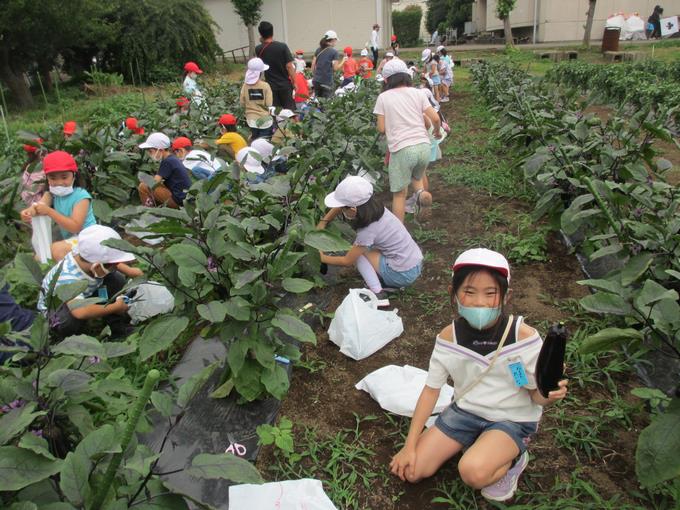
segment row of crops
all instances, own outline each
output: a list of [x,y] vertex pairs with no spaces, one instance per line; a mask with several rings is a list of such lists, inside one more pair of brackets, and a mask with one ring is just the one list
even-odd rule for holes
[[[562,230],[589,263],[601,262],[599,273],[581,283],[590,287],[593,293],[582,299],[584,309],[611,317],[611,326],[588,338],[582,347],[585,352],[599,352],[622,346],[630,353],[660,352],[665,357],[680,360],[680,307],[678,303],[680,286],[680,192],[664,178],[672,164],[657,153],[653,143],[658,140],[673,142],[676,105],[663,101],[630,102],[635,90],[642,90],[657,78],[644,66],[627,75],[623,67],[601,66],[601,71],[582,64],[557,66],[547,80],[537,80],[520,70],[505,64],[484,62],[473,68],[473,78],[480,92],[496,115],[499,139],[516,155],[521,176],[536,187],[540,197],[534,210],[537,217],[547,216],[554,227]],[[650,487],[679,475],[680,461],[676,453],[680,447],[680,395],[676,394],[639,436],[636,455],[636,471],[641,484]],[[604,91],[614,100],[626,100],[625,114],[615,113],[606,121],[584,111],[588,105],[580,102],[583,84],[599,93]],[[604,88],[603,83],[616,83],[622,72],[627,77],[625,94],[614,87]],[[677,81],[677,67],[668,67],[669,76]],[[550,76],[557,77],[565,87],[556,87]]]
[[[138,441],[138,433],[150,431],[152,413],[171,419],[170,429],[178,424],[190,399],[216,371],[221,371],[215,398],[236,394],[241,402],[284,397],[289,387],[287,371],[276,359],[300,360],[299,342],[315,343],[317,336],[298,313],[284,305],[285,295],[304,293],[321,284],[319,252],[348,249],[337,224],[324,231],[315,230],[326,194],[349,172],[380,170],[384,148],[375,131],[371,110],[378,92],[377,84],[366,83],[355,93],[329,100],[291,128],[296,137],[280,152],[288,156],[288,173],[253,186],[233,177],[235,168],[226,168],[213,179],[194,182],[182,210],[154,209],[154,220],[142,230],[163,236],[162,244],[152,247],[123,240],[109,243],[136,255],[147,279],[163,283],[175,294],[175,311],[139,327],[125,341],[113,341],[107,329],[55,342],[45,319],[39,315],[29,333],[21,338],[12,362],[0,368],[0,507],[41,510],[150,508],[183,509],[188,503],[154,469],[161,454]],[[21,133],[24,142],[40,137],[46,150],[65,149],[76,156],[80,168],[86,172],[98,220],[120,228],[149,211],[138,204],[136,189],[139,180],[156,172],[156,164],[144,158],[136,146],[141,140],[115,125],[94,122],[83,125],[75,136],[65,140],[58,125],[39,133]],[[2,272],[16,298],[29,308],[34,304],[46,267],[40,267],[29,252],[29,234],[16,213],[22,153],[18,146],[0,164],[0,204],[3,260],[14,259]],[[171,101],[156,99],[137,112],[118,112],[121,119],[133,114],[147,130],[209,141],[218,137],[216,119],[225,112],[240,114],[235,86],[224,84],[206,88],[207,106],[180,113]],[[178,387],[166,378],[176,356],[174,351],[198,335],[220,339],[228,348],[227,358],[202,370]],[[229,454],[200,454],[193,458],[187,470],[191,477],[249,482],[261,480],[250,464]],[[51,300],[51,307],[70,300],[82,290],[63,285]]]

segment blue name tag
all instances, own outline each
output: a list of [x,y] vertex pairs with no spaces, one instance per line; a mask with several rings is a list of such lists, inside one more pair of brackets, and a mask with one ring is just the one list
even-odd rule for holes
[[527,385],[528,381],[527,376],[521,361],[517,361],[509,364],[508,366],[514,381],[517,387],[521,387]]

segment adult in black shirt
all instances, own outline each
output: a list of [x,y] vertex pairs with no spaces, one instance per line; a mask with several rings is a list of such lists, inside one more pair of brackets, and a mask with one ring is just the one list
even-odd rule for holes
[[263,20],[258,27],[261,43],[255,49],[256,56],[262,59],[269,67],[265,74],[265,78],[272,91],[273,99],[273,106],[294,110],[296,107],[293,96],[295,77],[295,68],[291,52],[286,44],[273,40],[273,24]]
[[657,4],[654,9],[652,14],[648,17],[648,23],[652,25],[653,29],[649,35],[649,39],[656,38],[661,38],[661,25],[660,21],[664,11],[662,7]]

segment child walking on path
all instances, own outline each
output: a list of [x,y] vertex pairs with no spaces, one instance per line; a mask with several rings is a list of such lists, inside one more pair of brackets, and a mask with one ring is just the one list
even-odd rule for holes
[[262,73],[270,68],[259,58],[253,58],[248,61],[244,82],[240,94],[240,103],[245,109],[245,114],[247,123],[251,130],[251,140],[261,137],[271,137],[273,121],[269,112],[269,108],[273,105],[273,95],[269,84],[262,79]]
[[49,191],[45,193],[40,200],[21,212],[21,216],[24,221],[30,222],[32,217],[39,215],[49,216],[59,227],[63,240],[52,243],[51,248],[52,258],[56,261],[62,260],[65,256],[77,243],[77,236],[81,230],[97,223],[92,206],[92,195],[77,182],[78,168],[75,159],[65,151],[55,151],[45,156],[43,160],[43,169],[49,185]]
[[386,134],[389,153],[388,169],[390,190],[393,194],[392,211],[400,221],[404,222],[406,196],[410,183],[416,195],[416,205],[418,214],[429,211],[432,201],[431,193],[424,191],[423,179],[430,157],[431,141],[422,116],[427,116],[433,128],[433,136],[438,139],[442,136],[439,116],[421,91],[412,87],[411,78],[405,63],[398,59],[394,59],[385,65],[383,72],[385,90],[379,95],[373,113],[377,115],[377,130]]
[[403,224],[373,196],[373,185],[363,178],[356,176],[348,176],[337,186],[335,191],[326,196],[325,205],[331,208],[318,223],[317,229],[323,229],[340,214],[351,223],[357,234],[353,247],[343,256],[331,256],[321,252],[321,262],[332,265],[347,266],[356,265],[368,288],[378,296],[384,306],[389,305],[382,287],[401,288],[413,284],[422,271],[422,252]]
[[[543,407],[564,398],[567,393],[567,380],[559,381],[559,388],[544,398],[537,389],[535,371],[542,340],[537,331],[523,322],[522,317],[505,314],[505,308],[511,295],[509,263],[500,253],[478,247],[462,253],[454,263],[452,280],[449,290],[451,305],[457,307],[459,317],[438,334],[431,358],[427,380],[419,398],[404,447],[394,456],[390,464],[391,471],[402,479],[414,483],[431,476],[446,462],[460,451],[465,450],[458,464],[459,475],[466,484],[480,491],[486,499],[505,502],[514,495],[520,475],[528,463],[527,445],[537,430]],[[433,410],[441,389],[449,377],[453,380],[455,400],[438,417],[433,427],[423,432],[424,427]]]

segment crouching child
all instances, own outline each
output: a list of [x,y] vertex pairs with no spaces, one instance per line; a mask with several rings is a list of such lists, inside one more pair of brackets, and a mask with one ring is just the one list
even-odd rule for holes
[[[94,225],[81,231],[78,237],[78,246],[48,272],[43,280],[37,307],[39,312],[47,316],[50,327],[54,335],[61,338],[81,333],[91,319],[103,318],[105,323],[111,327],[112,336],[120,336],[127,330],[130,319],[127,313],[128,305],[124,296],[117,296],[114,301],[110,300],[123,289],[127,277],[137,277],[143,274],[141,270],[128,266],[127,262],[135,261],[135,255],[101,244],[106,240],[122,238],[112,228],[100,225]],[[87,287],[80,295],[54,309],[48,306],[48,295],[54,285],[53,296],[59,286],[83,281],[87,283]],[[99,303],[87,303],[82,300],[99,297]]]

